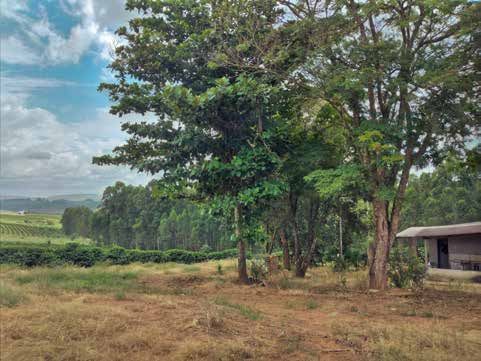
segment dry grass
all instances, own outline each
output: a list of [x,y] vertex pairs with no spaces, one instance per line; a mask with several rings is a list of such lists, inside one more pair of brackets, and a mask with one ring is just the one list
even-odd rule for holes
[[169,361],[194,360],[230,361],[237,360],[476,360],[481,352],[481,285],[447,286],[433,281],[421,292],[414,293],[405,290],[371,293],[365,290],[365,271],[337,274],[325,268],[311,270],[306,279],[299,280],[286,273],[277,275],[268,281],[268,287],[237,285],[234,261],[221,261],[221,273],[216,262],[188,266],[175,264],[135,264],[124,266],[97,266],[90,269],[67,267],[22,270],[14,267],[3,267],[0,273],[1,330],[0,335],[0,360],[165,360]]

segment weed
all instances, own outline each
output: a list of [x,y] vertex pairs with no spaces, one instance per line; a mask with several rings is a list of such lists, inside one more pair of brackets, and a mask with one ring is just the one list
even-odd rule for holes
[[433,318],[434,316],[433,312],[429,311],[426,311],[422,313],[421,316],[427,318]]
[[224,324],[223,313],[216,308],[210,307],[205,310],[200,318],[194,320],[194,325],[199,325],[205,328],[209,334],[214,331],[219,331],[224,328]]
[[115,294],[115,299],[118,300],[124,300],[126,299],[126,295],[125,292],[121,291],[117,291]]
[[286,308],[291,309],[297,308],[296,307],[296,302],[295,302],[291,300],[290,300],[286,302]]
[[307,309],[315,309],[319,306],[317,301],[313,299],[309,299],[306,304]]
[[406,317],[413,317],[417,315],[415,310],[406,310],[408,311],[404,311],[400,312],[400,315]]
[[282,338],[282,343],[284,346],[284,351],[287,353],[292,353],[298,351],[300,348],[302,340],[302,336],[297,334],[295,335],[286,335],[286,336]]
[[223,275],[224,272],[222,268],[222,264],[221,263],[217,263],[216,268],[218,276],[219,275]]
[[254,321],[259,320],[262,316],[261,312],[257,310],[253,309],[248,306],[240,304],[230,302],[230,301],[223,297],[217,297],[214,301],[215,304],[227,307],[238,310],[240,314],[249,319]]

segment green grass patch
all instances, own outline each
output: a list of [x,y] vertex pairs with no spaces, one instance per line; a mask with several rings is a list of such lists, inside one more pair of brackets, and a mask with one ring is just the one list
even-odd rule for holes
[[17,289],[11,287],[7,285],[3,282],[0,282],[0,307],[13,307],[27,300],[27,298],[23,292]]
[[311,309],[310,310],[318,308],[319,305],[317,301],[313,299],[309,299],[308,301],[307,299],[306,305],[307,309]]
[[200,267],[195,265],[185,265],[187,266],[183,266],[182,271],[185,273],[196,273],[201,271]]
[[15,282],[21,285],[30,285],[42,289],[62,289],[67,291],[101,293],[117,292],[129,290],[134,290],[138,288],[137,277],[139,272],[127,271],[111,271],[104,268],[92,268],[86,269],[71,267],[57,267],[55,268],[39,268],[33,269],[27,273],[19,275],[15,277]]
[[54,228],[60,229],[61,225],[60,221],[62,215],[52,214],[28,213],[24,215],[20,215],[13,212],[0,212],[0,222],[2,223],[21,224]]
[[223,297],[218,297],[213,301],[217,305],[228,307],[237,310],[240,314],[249,319],[254,321],[258,320],[262,318],[262,315],[260,311],[253,309],[248,306],[236,303],[231,302],[227,299]]

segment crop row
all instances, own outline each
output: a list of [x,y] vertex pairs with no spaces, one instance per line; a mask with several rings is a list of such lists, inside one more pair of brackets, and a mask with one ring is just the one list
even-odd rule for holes
[[54,228],[50,227],[43,227],[11,223],[0,223],[0,235],[8,235],[26,237],[60,237],[64,236],[63,232],[59,229]]

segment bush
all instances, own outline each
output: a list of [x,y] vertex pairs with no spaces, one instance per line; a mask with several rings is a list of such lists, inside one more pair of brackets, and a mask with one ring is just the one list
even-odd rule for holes
[[388,273],[389,278],[393,286],[401,288],[412,287],[417,288],[422,287],[427,270],[423,260],[416,255],[411,255],[407,246],[403,245],[397,245],[392,248],[389,260]]
[[253,281],[256,282],[261,282],[267,278],[269,274],[269,272],[267,268],[265,259],[261,257],[256,257],[249,262],[250,273]]
[[173,262],[189,264],[211,260],[218,260],[237,257],[237,249],[231,249],[218,252],[196,252],[178,249],[172,249],[165,252],[154,250],[125,249],[121,247],[104,248],[74,243],[69,243],[65,245],[37,245],[18,243],[10,243],[4,244],[0,243],[0,264],[10,263],[28,267],[45,265],[71,264],[83,267],[89,267],[99,262],[109,262],[113,264],[120,265],[128,264],[132,262],[148,263],[149,262],[158,263]]
[[343,272],[349,269],[349,263],[347,259],[338,255],[333,261],[332,264],[332,268],[333,272]]
[[126,249],[119,247],[112,247],[108,252],[106,258],[109,261],[113,264],[118,265],[122,265],[129,264],[131,261],[129,255],[129,254]]
[[58,257],[53,249],[39,246],[29,245],[13,244],[0,247],[0,263],[11,263],[29,267],[56,263]]
[[105,255],[101,248],[97,247],[87,246],[76,243],[69,243],[63,248],[56,250],[58,260],[60,260],[64,263],[68,263],[79,266],[84,267],[90,267],[97,263],[105,260]]

